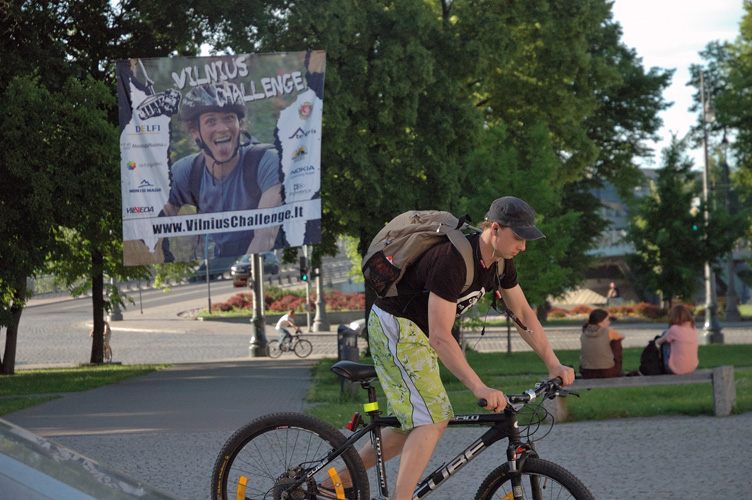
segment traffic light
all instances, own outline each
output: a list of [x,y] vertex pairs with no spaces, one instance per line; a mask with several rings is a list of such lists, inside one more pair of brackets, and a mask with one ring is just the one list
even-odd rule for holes
[[308,281],[309,275],[308,277],[307,261],[306,257],[302,256],[301,256],[299,260],[300,264],[300,279],[303,281]]

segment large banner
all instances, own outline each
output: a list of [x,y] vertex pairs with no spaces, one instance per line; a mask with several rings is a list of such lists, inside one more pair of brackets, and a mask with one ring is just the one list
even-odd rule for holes
[[124,264],[137,265],[218,257],[231,257],[321,242],[320,158],[325,56],[323,51],[293,53],[118,60],[117,69],[120,131]]

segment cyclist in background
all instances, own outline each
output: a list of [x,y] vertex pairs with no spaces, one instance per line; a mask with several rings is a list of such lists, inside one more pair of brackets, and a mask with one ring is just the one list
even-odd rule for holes
[[275,327],[276,330],[280,332],[279,346],[281,350],[285,349],[284,344],[289,344],[293,337],[285,327],[290,327],[294,329],[296,333],[300,333],[300,329],[296,325],[294,321],[294,310],[289,310],[287,314],[283,315],[278,321]]

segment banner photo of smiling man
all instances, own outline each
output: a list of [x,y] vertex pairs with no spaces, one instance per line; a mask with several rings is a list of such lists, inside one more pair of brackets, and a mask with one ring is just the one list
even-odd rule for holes
[[288,247],[321,243],[320,159],[325,63],[324,50],[292,53],[198,57],[180,57],[122,60],[117,63],[118,94],[120,127],[124,260],[125,265],[144,265],[154,263],[201,260],[208,250],[209,257],[235,257]]

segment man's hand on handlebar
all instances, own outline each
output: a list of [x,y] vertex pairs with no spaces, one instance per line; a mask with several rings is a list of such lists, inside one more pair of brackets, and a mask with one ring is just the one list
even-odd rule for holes
[[575,374],[574,369],[568,366],[559,364],[556,368],[549,370],[549,380],[560,376],[563,382],[561,386],[566,386],[570,385],[574,382],[575,378]]
[[507,401],[503,393],[504,392],[485,386],[481,389],[474,392],[475,397],[480,400],[486,400],[486,405],[484,408],[495,413],[499,413],[503,411],[506,406]]

